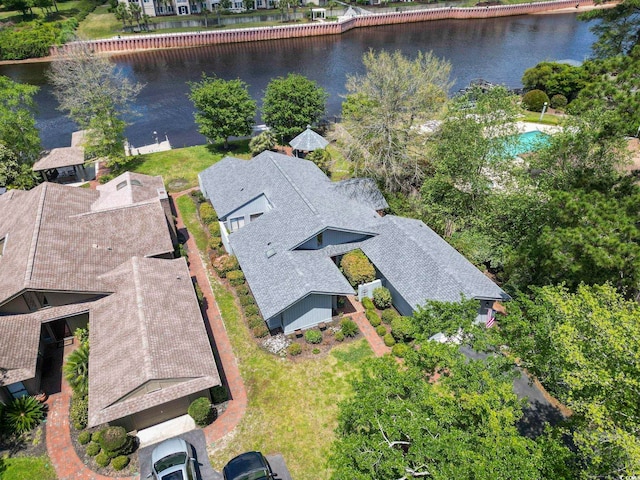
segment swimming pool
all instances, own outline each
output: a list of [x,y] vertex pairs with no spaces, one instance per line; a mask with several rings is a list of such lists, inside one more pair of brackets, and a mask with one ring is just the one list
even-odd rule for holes
[[515,157],[522,154],[532,152],[540,149],[546,146],[550,143],[550,135],[544,133],[539,131],[531,131],[517,135],[516,141],[513,145],[509,145],[508,153]]

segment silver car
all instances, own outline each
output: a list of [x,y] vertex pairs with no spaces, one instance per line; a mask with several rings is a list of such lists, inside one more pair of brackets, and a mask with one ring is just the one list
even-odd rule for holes
[[192,448],[188,443],[181,439],[175,438],[161,442],[152,452],[152,471],[146,478],[152,477],[156,480],[197,480],[194,466],[195,460],[191,455]]

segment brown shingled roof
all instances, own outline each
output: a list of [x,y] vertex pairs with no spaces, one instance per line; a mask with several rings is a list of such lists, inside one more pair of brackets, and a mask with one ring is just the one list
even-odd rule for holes
[[[134,257],[101,278],[117,292],[97,302],[90,313],[90,337],[91,347],[89,371],[89,425],[93,426],[126,416],[169,401],[221,384],[218,372],[198,305],[188,268],[184,259],[166,260]],[[156,381],[164,383],[163,387],[147,393],[144,386]]]
[[55,148],[51,150],[49,154],[37,161],[33,166],[33,171],[39,171],[52,169],[69,166],[82,165],[85,163],[84,152],[84,148],[75,146],[71,147]]

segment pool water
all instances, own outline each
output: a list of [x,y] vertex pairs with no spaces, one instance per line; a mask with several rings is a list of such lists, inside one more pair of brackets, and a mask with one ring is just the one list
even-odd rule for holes
[[546,146],[550,143],[550,135],[544,133],[539,131],[532,131],[518,135],[515,143],[507,150],[515,157],[522,154],[532,152],[540,149]]

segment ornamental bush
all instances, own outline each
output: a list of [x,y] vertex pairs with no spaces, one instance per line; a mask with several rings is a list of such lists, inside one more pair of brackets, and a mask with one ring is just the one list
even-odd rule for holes
[[395,318],[399,317],[399,315],[394,309],[390,308],[389,309],[385,309],[381,314],[381,318],[383,323],[387,324],[391,324],[391,323]]
[[399,342],[407,342],[412,340],[415,332],[414,326],[411,317],[398,317],[393,320],[391,324],[392,334],[395,340]]
[[541,90],[535,89],[524,94],[522,98],[522,104],[524,108],[530,111],[537,112],[541,112],[543,108],[545,101],[548,105],[550,101],[548,95]]
[[340,330],[335,333],[334,337],[336,341],[340,342],[344,341],[345,337],[344,333]]
[[216,259],[216,260],[213,264],[214,269],[221,278],[225,278],[228,273],[239,268],[239,264],[235,256],[231,255],[224,255]]
[[245,307],[249,305],[255,305],[255,300],[253,296],[249,294],[245,295],[239,295],[239,301],[241,305],[241,306]]
[[367,310],[365,313],[366,317],[369,321],[370,324],[374,327],[376,327],[380,325],[381,321],[380,317],[378,315],[375,310]]
[[359,329],[356,323],[352,319],[346,318],[341,321],[341,330],[344,336],[349,337],[353,337],[357,335]]
[[89,443],[91,440],[91,433],[87,431],[82,431],[78,436],[78,441],[81,445],[85,445]]
[[246,316],[259,315],[259,313],[260,313],[258,308],[257,305],[248,305],[244,308],[244,312]]
[[310,329],[305,332],[304,336],[307,343],[313,344],[317,344],[321,343],[323,338],[322,333],[320,330],[312,329]]
[[93,457],[100,453],[101,449],[99,444],[95,442],[90,442],[87,446],[86,448],[86,452],[89,456]]
[[13,400],[4,407],[3,412],[4,421],[11,431],[20,434],[27,432],[39,425],[44,418],[44,408],[42,404],[33,397],[29,396],[24,396]]
[[207,225],[208,230],[211,237],[220,237],[221,235],[220,226],[219,222],[216,221]]
[[251,329],[255,328],[264,324],[264,320],[258,315],[252,315],[248,317],[247,318],[247,323],[250,329]]
[[82,430],[87,427],[88,419],[88,397],[74,394],[71,399],[70,410],[69,414],[71,423],[76,430]]
[[232,271],[227,272],[226,277],[229,281],[231,285],[235,286],[240,285],[245,283],[245,277],[243,272],[239,270],[232,270]]
[[193,418],[195,423],[200,427],[203,427],[210,424],[213,420],[213,411],[212,406],[208,398],[204,397],[199,397],[192,402],[188,408],[188,414]]
[[249,287],[246,283],[244,284],[243,284],[236,286],[235,290],[236,290],[237,295],[241,296],[242,295],[250,295],[251,292],[250,291]]
[[125,468],[129,464],[130,460],[128,456],[123,455],[115,457],[111,462],[111,465],[114,470],[119,471]]
[[394,338],[391,334],[386,334],[383,338],[383,340],[386,346],[388,347],[392,347],[396,342]]
[[561,94],[556,94],[551,97],[550,104],[551,108],[561,109],[565,107],[567,105],[568,101],[567,97]]
[[135,439],[128,435],[124,427],[116,426],[110,426],[100,430],[97,440],[103,452],[110,456],[112,458],[121,454],[127,454],[132,453],[135,448]]
[[108,454],[104,453],[106,452],[102,452],[98,454],[97,454],[95,458],[96,463],[101,467],[107,467],[111,461],[111,459]]
[[379,309],[385,309],[391,307],[392,303],[392,297],[390,292],[388,288],[383,287],[379,287],[373,290],[373,302],[375,306]]
[[375,309],[374,303],[373,302],[371,298],[367,297],[366,297],[362,299],[362,304],[366,310],[371,310]]
[[383,337],[387,334],[387,330],[385,326],[383,325],[378,325],[376,328],[376,332],[379,336]]
[[292,343],[287,347],[287,351],[289,355],[294,356],[300,355],[302,352],[302,348],[300,344],[296,343]]
[[210,203],[206,202],[200,205],[199,212],[202,222],[208,225],[218,221],[218,217],[214,209]]
[[396,343],[392,348],[392,354],[397,357],[401,358],[405,357],[410,348],[407,344],[403,343]]
[[354,288],[361,284],[370,282],[375,280],[375,269],[373,265],[361,250],[357,249],[344,255],[341,261],[340,267],[343,273],[349,282]]
[[222,241],[220,236],[211,236],[209,240],[209,245],[210,249],[218,251],[216,250],[222,245]]
[[269,333],[269,329],[267,328],[266,324],[262,324],[252,329],[252,334],[253,334],[255,338],[262,338],[266,337]]

